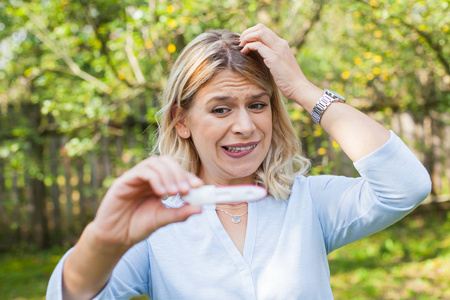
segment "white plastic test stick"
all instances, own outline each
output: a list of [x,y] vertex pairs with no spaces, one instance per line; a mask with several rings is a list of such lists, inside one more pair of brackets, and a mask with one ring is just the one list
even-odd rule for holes
[[266,189],[260,186],[254,185],[239,185],[233,186],[217,187],[213,185],[207,185],[191,190],[188,194],[181,197],[184,201],[189,203],[193,205],[201,205],[219,203],[227,203],[250,202],[260,200],[266,197],[267,193]]

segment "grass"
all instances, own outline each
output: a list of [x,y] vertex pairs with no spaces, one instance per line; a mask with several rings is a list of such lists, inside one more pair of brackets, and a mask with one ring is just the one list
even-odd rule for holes
[[45,294],[48,281],[51,274],[54,268],[60,259],[62,255],[68,249],[54,248],[50,250],[38,252],[31,250],[20,250],[0,255],[0,300],[37,300],[45,299]]
[[374,235],[337,250],[329,255],[331,277],[331,284],[335,299],[450,299],[450,211],[441,211],[432,213],[428,212],[408,216],[398,223]]
[[[423,211],[409,216],[393,226],[376,234],[340,249],[330,254],[331,285],[336,299],[450,299],[450,227],[450,211],[441,211],[427,212]],[[8,253],[0,254],[0,299],[17,300],[45,299],[45,294],[47,283],[52,271],[62,255],[67,249],[55,248],[48,251],[15,251]]]

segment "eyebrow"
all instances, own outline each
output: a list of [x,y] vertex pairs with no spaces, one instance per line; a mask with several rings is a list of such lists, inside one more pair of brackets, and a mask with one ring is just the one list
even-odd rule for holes
[[[228,96],[215,96],[211,98],[206,102],[209,102],[215,100],[221,101],[230,100],[234,99],[234,97]],[[266,96],[270,97],[270,95],[266,92],[262,92],[262,93],[250,96],[249,98],[252,99],[258,99],[264,96]]]
[[270,95],[266,92],[262,92],[262,93],[255,95],[253,95],[249,98],[256,99],[260,98],[264,96],[268,96],[270,99]]

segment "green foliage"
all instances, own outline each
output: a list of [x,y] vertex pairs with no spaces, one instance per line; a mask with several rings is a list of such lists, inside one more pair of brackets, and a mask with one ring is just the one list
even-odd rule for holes
[[[311,81],[323,88],[330,88],[348,97],[350,104],[366,111],[376,111],[375,119],[389,127],[395,112],[409,111],[417,121],[431,114],[448,113],[450,105],[449,32],[450,17],[448,0],[383,0],[283,1],[261,0],[227,1],[170,1],[52,0],[39,1],[10,0],[0,2],[0,165],[5,175],[5,189],[11,191],[13,175],[18,177],[19,190],[26,186],[23,177],[37,178],[49,186],[56,180],[48,174],[50,156],[47,142],[51,136],[66,136],[59,152],[60,156],[87,160],[87,154],[103,155],[105,151],[100,144],[102,137],[117,138],[133,134],[137,137],[120,151],[110,144],[112,175],[99,184],[101,193],[117,175],[149,154],[155,134],[156,122],[155,115],[160,107],[159,96],[166,83],[170,69],[183,47],[197,35],[207,30],[224,28],[240,32],[261,21],[289,42],[304,72]],[[340,158],[339,147],[319,128],[311,124],[309,115],[301,108],[289,102],[290,115],[304,145],[304,152],[315,160],[311,174],[334,173],[345,163],[330,154],[336,152]],[[431,151],[419,141],[416,146],[422,153]],[[16,204],[8,197],[6,201],[11,208]],[[86,193],[92,192],[86,183]],[[444,126],[449,118],[440,121]]]
[[30,300],[45,299],[45,293],[50,276],[61,257],[61,253],[65,252],[67,249],[55,248],[51,250],[43,252],[29,251],[23,251],[19,250],[14,252],[0,255],[0,263],[2,267],[0,270],[0,299],[28,299]]
[[[42,180],[47,187],[56,181],[61,187],[65,183],[62,175],[56,178],[48,170],[50,155],[45,147],[41,156],[35,154],[36,149],[46,144],[50,136],[63,135],[67,137],[58,154],[75,159],[87,159],[89,153],[102,154],[101,137],[133,136],[126,147],[111,157],[114,177],[148,155],[155,132],[155,115],[160,106],[158,99],[174,61],[184,46],[197,35],[207,30],[224,28],[240,32],[261,21],[289,42],[304,72],[311,81],[324,88],[330,88],[350,98],[349,103],[366,111],[376,111],[375,118],[388,127],[395,112],[408,111],[418,120],[430,115],[450,112],[449,28],[450,18],[449,0],[381,0],[283,1],[261,0],[227,1],[169,1],[53,0],[38,1],[8,0],[0,2],[0,163],[6,191],[11,191],[15,177],[22,197],[27,184],[25,176]],[[441,220],[413,216],[387,230],[337,251],[331,255],[332,285],[337,299],[434,299],[450,297],[450,291],[443,279],[450,276],[443,266],[450,264],[448,231],[450,222],[448,216]],[[0,255],[0,299],[42,299],[49,276],[61,254],[60,250],[36,254],[20,253]],[[340,159],[329,157],[332,152],[342,155],[336,143],[326,138],[322,129],[312,124],[307,112],[289,102],[290,115],[308,154],[316,162],[310,174],[334,173],[343,163]],[[11,216],[18,200],[7,197],[0,203]],[[114,179],[110,176],[98,184],[102,193]],[[430,150],[418,140],[416,148],[423,152]],[[20,224],[16,221],[7,224],[9,229],[16,230]],[[92,187],[86,184],[86,194],[93,195]],[[70,186],[74,189],[79,180],[70,180]],[[448,125],[448,118],[440,121],[442,125]],[[76,201],[81,191],[74,191]],[[21,211],[23,219],[28,212]],[[90,170],[83,175],[88,179]]]
[[[175,4],[159,1],[150,5],[140,1],[46,1],[39,4],[17,0],[0,5],[4,12],[0,18],[2,43],[7,50],[4,54],[5,59],[0,69],[0,85],[8,102],[29,100],[40,104],[42,115],[54,115],[60,131],[69,132],[83,128],[83,136],[95,130],[94,124],[112,120],[121,120],[134,111],[133,98],[142,97],[148,101],[158,94],[165,84],[166,77],[176,56],[186,43],[201,32],[211,29],[226,28],[240,32],[250,26],[262,21],[289,41],[295,51],[301,46],[304,27],[313,22],[311,16],[320,8],[321,17],[309,33],[306,46],[302,46],[297,56],[304,70],[313,81],[329,85],[339,92],[370,100],[379,104],[417,111],[430,100],[426,92],[419,87],[425,83],[435,89],[439,104],[433,103],[434,108],[448,110],[449,96],[444,94],[445,77],[449,75],[438,55],[448,62],[449,1],[336,1],[322,4],[309,1],[293,5],[288,1],[221,1],[180,1]],[[26,95],[26,89],[31,86],[33,92]]]
[[445,211],[419,215],[415,214],[408,216],[403,220],[389,228],[338,250],[330,254],[331,285],[336,299],[445,299],[450,296],[450,287],[447,280],[450,275],[448,267],[450,260],[450,237],[448,233],[450,229],[450,212]]
[[[0,5],[4,12],[0,18],[2,43],[5,47],[3,64],[0,68],[0,87],[5,94],[4,101],[32,101],[40,104],[42,115],[54,115],[59,132],[74,132],[88,137],[96,129],[95,124],[101,124],[111,120],[119,121],[136,111],[132,100],[139,97],[148,101],[157,95],[163,87],[171,65],[182,47],[199,33],[209,29],[226,28],[240,32],[250,26],[262,21],[289,41],[295,50],[300,46],[303,27],[308,25],[314,12],[320,7],[321,16],[308,36],[307,46],[301,48],[298,57],[305,72],[315,82],[323,81],[339,92],[370,100],[382,105],[418,111],[430,99],[416,82],[431,80],[440,100],[432,104],[438,109],[448,110],[449,95],[443,95],[444,75],[450,76],[441,65],[438,52],[448,61],[449,47],[447,37],[449,29],[448,1],[336,1],[324,4],[308,1],[293,6],[289,1],[207,1],[179,1],[175,5],[162,0],[152,4],[139,1],[46,1],[39,4],[17,0]],[[14,134],[18,136],[30,134],[19,127]],[[32,92],[27,95],[26,88],[31,88]]]

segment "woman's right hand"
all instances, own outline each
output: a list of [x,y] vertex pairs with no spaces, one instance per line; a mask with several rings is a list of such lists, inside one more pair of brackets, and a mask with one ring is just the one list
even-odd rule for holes
[[201,207],[187,204],[180,208],[166,208],[160,200],[166,195],[187,194],[189,189],[204,185],[201,179],[185,170],[172,158],[165,156],[154,156],[146,159],[136,165],[114,181],[105,196],[91,225],[96,232],[96,236],[106,243],[123,247],[127,249],[146,238],[157,229],[170,223],[183,221],[192,215],[201,212]]
[[106,284],[115,266],[125,252],[135,244],[143,240],[159,228],[170,223],[183,221],[193,214],[201,212],[201,207],[186,205],[180,208],[166,208],[161,201],[164,195],[186,194],[191,187],[199,187],[204,183],[194,175],[186,171],[175,161],[171,158],[154,156],[146,159],[136,165],[114,181],[102,201],[95,218],[85,229],[74,249],[68,256],[63,267],[63,299],[92,299]]

